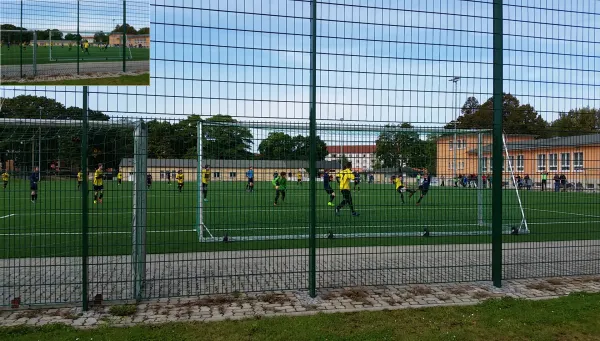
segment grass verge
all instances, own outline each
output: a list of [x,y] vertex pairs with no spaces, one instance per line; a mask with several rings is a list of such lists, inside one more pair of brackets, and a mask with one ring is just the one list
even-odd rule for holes
[[114,340],[197,340],[200,336],[208,340],[421,340],[597,340],[600,333],[600,320],[596,319],[600,305],[600,294],[589,294],[579,293],[556,299],[539,301],[507,299],[492,299],[475,306],[457,306],[372,312],[325,314],[319,314],[311,316],[264,318],[206,323],[174,323],[159,325],[141,325],[127,328],[106,326],[92,330],[78,330],[62,325],[50,325],[38,328],[24,327],[0,328],[0,339],[20,341],[39,340]]

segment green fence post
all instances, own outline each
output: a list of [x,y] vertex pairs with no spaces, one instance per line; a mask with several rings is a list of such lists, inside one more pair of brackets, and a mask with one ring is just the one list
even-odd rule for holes
[[[21,0],[20,5],[20,40],[19,44],[20,44],[19,48],[20,52],[20,77],[23,78],[23,38],[22,34],[23,28],[23,1]],[[9,40],[11,39],[10,37]]]
[[312,0],[311,9],[311,43],[310,72],[310,108],[309,119],[310,151],[309,172],[310,176],[309,197],[309,265],[309,291],[311,298],[316,296],[316,202],[316,110],[316,17],[317,15],[316,0]]
[[[80,10],[79,9],[79,1],[77,1],[77,41],[79,45],[81,43],[79,28],[79,14]],[[77,73],[79,76],[80,72],[80,64],[79,66],[80,60],[80,46],[78,45],[77,48]]]
[[492,275],[493,285],[500,288],[502,284],[502,176],[503,154],[502,128],[503,110],[503,18],[503,0],[494,0],[493,5],[493,111],[493,178],[492,199]]
[[85,178],[81,185],[81,202],[82,216],[81,220],[82,230],[82,260],[82,307],[84,311],[88,311],[88,249],[89,245],[88,234],[88,168],[87,160],[88,142],[88,86],[83,86],[83,115],[81,135],[81,166],[83,174]]
[[126,1],[124,0],[123,3],[123,36],[122,43],[123,65],[123,72],[126,72],[126,34],[127,30],[126,25]]

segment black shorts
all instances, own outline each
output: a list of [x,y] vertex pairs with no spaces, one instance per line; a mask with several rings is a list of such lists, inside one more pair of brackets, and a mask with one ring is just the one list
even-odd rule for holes
[[8,181],[3,181],[4,186],[6,186],[8,183]]
[[30,190],[34,190],[34,191],[38,189],[37,183],[31,183],[30,186]]
[[430,188],[427,188],[425,189],[420,186],[421,195],[423,195],[423,196],[427,194],[429,189]]
[[330,186],[329,188],[325,188],[326,193],[330,195],[335,192],[334,191]]
[[206,190],[208,186],[208,184],[202,183],[202,190]]
[[404,186],[400,186],[400,187],[395,190],[399,193],[402,193],[404,188]]
[[356,184],[360,184],[360,180],[355,180],[354,183]]
[[248,178],[248,183],[253,183],[254,182],[254,178],[252,177],[250,178]]
[[152,181],[147,181],[147,185],[152,185]]
[[122,181],[122,179],[117,179],[118,183],[121,183]]
[[184,183],[178,183],[178,187],[182,188],[184,185]]
[[103,185],[94,185],[93,188],[94,191],[102,191],[103,189]]

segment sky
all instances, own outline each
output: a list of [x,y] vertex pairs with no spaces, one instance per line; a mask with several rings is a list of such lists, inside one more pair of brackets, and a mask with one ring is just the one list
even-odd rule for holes
[[[439,127],[455,118],[467,97],[476,96],[482,104],[492,95],[493,45],[492,0],[324,0],[317,5],[317,118],[322,122],[352,122],[356,124],[379,124],[409,122],[420,127]],[[151,87],[90,87],[90,107],[110,115],[178,120],[195,113],[206,117],[216,114],[227,114],[243,121],[309,121],[310,45],[310,2],[285,0],[150,0],[151,42]],[[514,94],[523,104],[530,103],[548,122],[556,119],[559,113],[586,106],[600,108],[600,2],[596,0],[504,0],[503,13],[504,38],[504,91]],[[27,93],[52,97],[68,105],[81,105],[81,88],[47,87],[12,88],[3,87],[0,96],[12,96]],[[109,19],[94,15],[96,2],[88,1],[91,21],[107,23]],[[455,76],[462,77],[455,87],[449,80]],[[65,22],[61,14],[55,23]]]

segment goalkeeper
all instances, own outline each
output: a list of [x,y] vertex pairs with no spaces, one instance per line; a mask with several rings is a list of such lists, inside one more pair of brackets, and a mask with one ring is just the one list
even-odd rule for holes
[[275,195],[274,206],[277,206],[279,197],[281,196],[282,204],[285,200],[287,183],[286,174],[286,172],[281,172],[276,178],[272,180],[272,183],[275,187],[276,193]]

